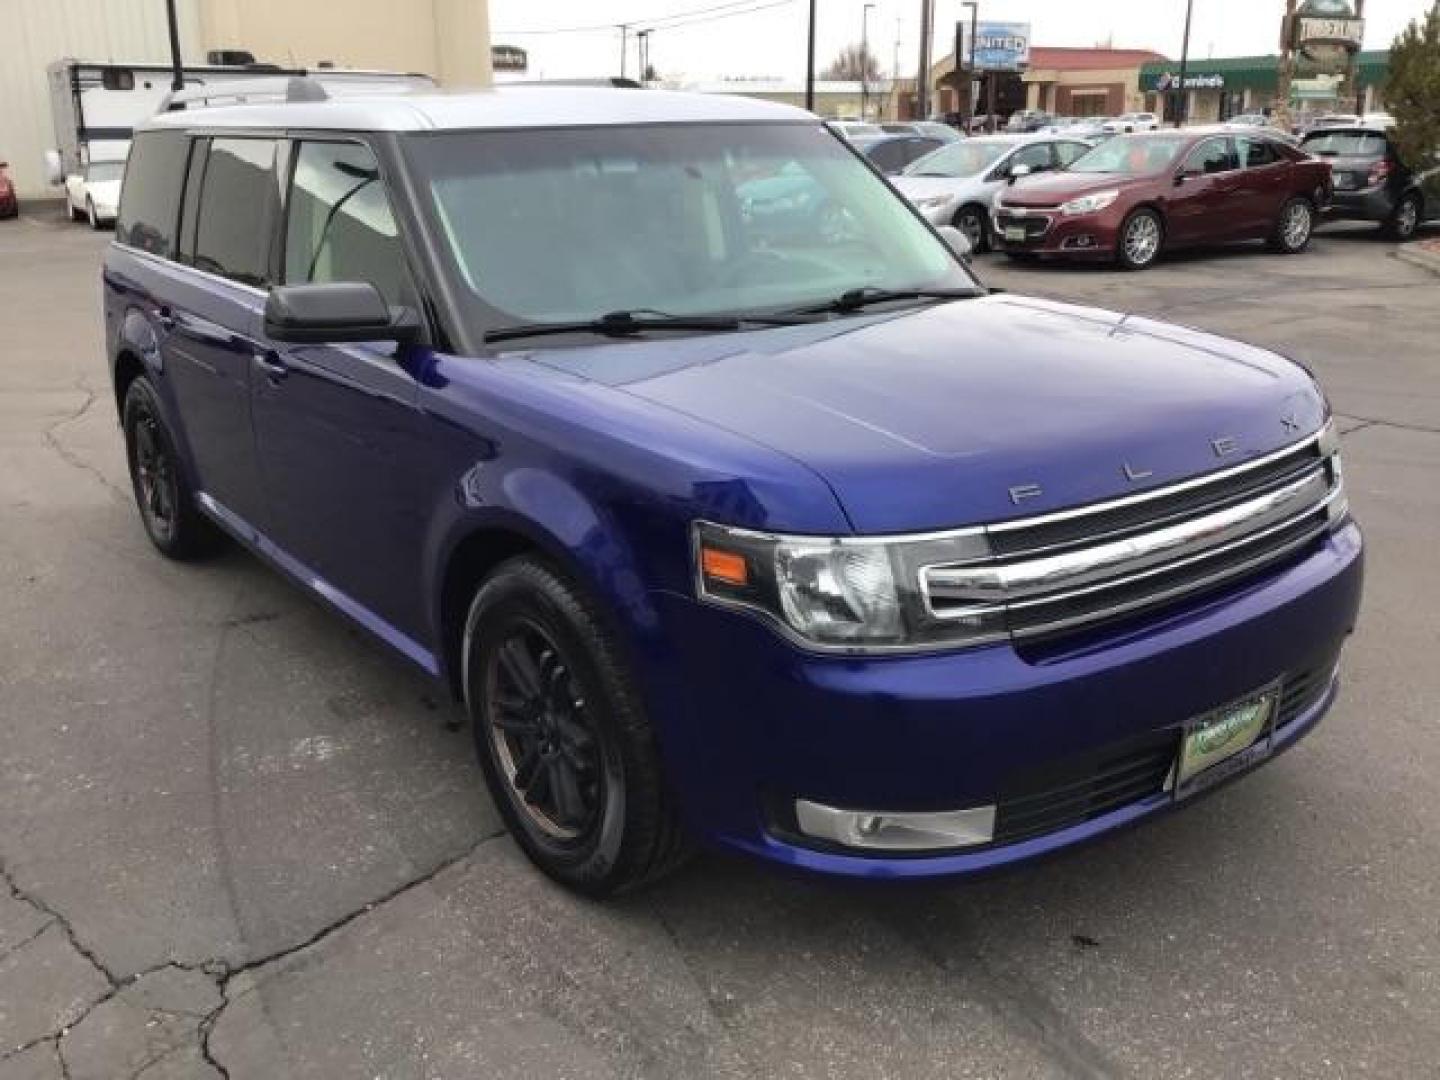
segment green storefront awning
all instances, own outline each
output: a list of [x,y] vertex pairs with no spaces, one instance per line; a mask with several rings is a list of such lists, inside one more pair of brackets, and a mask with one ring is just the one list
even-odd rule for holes
[[[1233,92],[1248,90],[1273,93],[1277,86],[1279,62],[1278,55],[1209,59],[1192,59],[1187,63],[1186,83],[1188,89]],[[1139,82],[1142,91],[1156,91],[1162,89],[1175,89],[1180,67],[1178,61],[1148,62],[1141,67]],[[1361,85],[1377,85],[1384,80],[1388,67],[1388,51],[1370,51],[1358,54],[1358,70]],[[1302,59],[1297,65],[1296,76],[1301,79],[1313,75],[1313,67]]]

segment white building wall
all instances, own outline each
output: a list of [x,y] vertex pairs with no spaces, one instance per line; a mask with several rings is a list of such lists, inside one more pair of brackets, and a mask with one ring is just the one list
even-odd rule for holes
[[[165,5],[161,0],[6,0],[5,32],[0,39],[0,158],[7,162],[21,199],[59,194],[44,182],[43,153],[55,144],[46,73],[47,64],[62,58],[169,63],[169,49]],[[192,62],[201,60],[196,0],[177,0],[183,55]]]

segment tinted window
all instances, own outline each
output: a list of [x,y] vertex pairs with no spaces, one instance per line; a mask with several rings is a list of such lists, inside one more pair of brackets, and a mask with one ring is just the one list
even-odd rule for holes
[[1250,137],[1240,137],[1236,141],[1241,162],[1245,168],[1255,168],[1271,165],[1281,160],[1281,156],[1272,143],[1265,139]]
[[389,303],[400,304],[407,297],[405,264],[397,229],[374,156],[362,144],[302,143],[297,156],[288,205],[284,266],[286,283],[366,281],[378,288]]
[[866,150],[867,156],[883,171],[887,173],[896,172],[906,164],[905,153],[905,147],[903,141],[888,141],[876,145]]
[[267,268],[270,234],[276,199],[275,170],[276,142],[265,139],[217,139],[212,140],[201,191],[194,264],[198,268],[254,287],[269,284]]
[[1378,158],[1385,155],[1387,143],[1385,135],[1375,132],[1336,131],[1306,135],[1300,147],[1308,153],[1321,156],[1337,156]]
[[180,261],[190,265],[193,261],[200,190],[204,176],[205,162],[209,145],[209,138],[197,138],[192,143],[182,208],[179,244],[174,256]]
[[134,140],[127,165],[116,229],[116,240],[166,258],[173,255],[181,188],[184,180],[189,138],[181,132],[149,132],[139,134]]
[[1042,171],[1048,169],[1052,164],[1050,143],[1042,143],[1025,147],[1017,151],[1008,163],[1010,168],[1020,165],[1027,165],[1034,171]]
[[1201,143],[1187,156],[1182,172],[1198,174],[1210,174],[1228,171],[1237,168],[1228,139],[1214,139]]

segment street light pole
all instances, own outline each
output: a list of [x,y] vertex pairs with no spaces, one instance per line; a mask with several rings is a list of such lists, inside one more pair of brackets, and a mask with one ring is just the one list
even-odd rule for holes
[[872,3],[865,3],[862,8],[862,26],[860,68],[861,94],[861,120],[868,120],[868,70],[869,62],[868,39],[868,14],[876,5]]
[[921,0],[920,37],[916,95],[916,119],[925,119],[929,116],[928,101],[928,86],[933,18],[932,0]]
[[[970,134],[976,112],[976,72],[975,67],[976,41],[978,30],[978,0],[964,0],[961,7],[970,9],[969,55],[968,59],[966,97],[968,108],[965,124],[965,134]],[[956,62],[958,74],[960,57],[957,49]]]
[[807,54],[805,96],[805,107],[807,111],[814,112],[815,57],[816,23],[816,12],[817,0],[809,0],[809,7],[807,41]]
[[1175,127],[1180,129],[1186,117],[1188,101],[1186,85],[1186,79],[1193,0],[1187,0],[1182,49],[1179,72],[1179,95],[1175,119]]

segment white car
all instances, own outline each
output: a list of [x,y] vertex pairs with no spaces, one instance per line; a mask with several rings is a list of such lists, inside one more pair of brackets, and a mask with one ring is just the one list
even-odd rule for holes
[[81,173],[67,176],[64,183],[68,211],[72,220],[88,220],[92,228],[99,229],[115,221],[119,201],[124,161],[96,161],[86,165]]
[[973,252],[988,250],[993,202],[997,193],[1022,176],[1064,168],[1091,149],[1089,141],[1058,136],[1033,134],[977,136],[943,146],[907,166],[900,175],[892,178],[893,185],[934,226],[954,225],[967,239]]
[[1157,114],[1148,112],[1133,112],[1123,114],[1111,120],[1105,121],[1105,130],[1111,134],[1157,130],[1160,125],[1160,120]]

